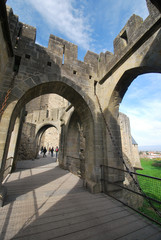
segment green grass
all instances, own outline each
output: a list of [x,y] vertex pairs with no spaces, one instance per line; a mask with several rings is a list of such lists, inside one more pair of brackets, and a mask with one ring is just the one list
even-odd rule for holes
[[143,170],[137,170],[137,174],[138,173],[154,177],[161,178],[161,166],[156,166],[159,165],[161,162],[160,160],[145,159],[141,159],[141,163]]
[[[140,176],[138,176],[138,179],[140,186],[146,195],[157,200],[161,201],[161,181],[144,177]],[[138,173],[154,177],[161,178],[161,162],[160,160],[142,159],[141,160],[141,164],[143,168],[143,170],[137,170],[137,174]],[[144,200],[143,206],[139,210],[158,221],[161,222],[161,220],[159,216],[154,212],[147,200]],[[161,205],[157,203],[153,202],[152,202],[155,207],[160,211],[161,211]]]

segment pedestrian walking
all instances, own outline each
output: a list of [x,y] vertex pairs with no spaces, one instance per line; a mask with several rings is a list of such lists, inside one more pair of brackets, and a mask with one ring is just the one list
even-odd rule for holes
[[47,156],[46,155],[47,150],[45,146],[43,149],[43,157]]
[[51,153],[51,157],[53,157],[54,148],[52,147],[50,151]]
[[55,150],[56,154],[56,158],[57,160],[59,150],[58,145]]
[[43,152],[43,145],[41,148],[41,155]]

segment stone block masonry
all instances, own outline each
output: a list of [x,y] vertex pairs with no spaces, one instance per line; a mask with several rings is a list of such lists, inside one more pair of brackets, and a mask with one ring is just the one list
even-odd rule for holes
[[[119,120],[119,106],[130,84],[138,75],[151,72],[160,73],[161,65],[160,45],[161,39],[161,22],[160,5],[158,1],[147,0],[147,4],[149,11],[149,16],[143,21],[141,17],[134,15],[128,20],[125,26],[114,40],[114,53],[107,52],[98,54],[88,51],[83,62],[77,59],[77,45],[50,34],[48,49],[35,43],[36,31],[34,27],[21,23],[10,7],[6,9],[3,3],[3,10],[8,17],[8,21],[3,15],[3,23],[0,21],[0,48],[3,50],[0,56],[0,62],[4,57],[4,62],[0,67],[0,91],[2,98],[0,98],[0,106],[2,105],[6,93],[11,87],[11,94],[7,101],[4,112],[0,120],[0,154],[1,172],[0,177],[2,177],[11,143],[12,134],[13,130],[17,139],[15,142],[15,148],[18,148],[21,127],[15,131],[14,130],[16,119],[20,117],[26,104],[36,98],[46,94],[57,94],[66,99],[70,102],[74,110],[65,121],[61,121],[61,126],[56,128],[61,132],[60,137],[61,142],[60,146],[59,159],[61,166],[66,166],[68,153],[72,152],[72,157],[78,157],[80,146],[78,141],[81,134],[84,145],[84,182],[91,192],[97,192],[101,191],[101,173],[100,164],[123,168],[123,164],[118,154],[118,148],[122,154],[121,136]],[[31,120],[29,124],[35,124],[31,119],[38,121],[38,112],[40,113],[41,117],[47,125],[36,125],[36,134],[40,137],[41,133],[40,129],[44,131],[53,124],[55,114],[53,114],[53,119],[47,123],[46,120],[51,117],[52,110],[47,108],[46,99],[42,109],[32,115],[32,110],[27,117]],[[111,181],[122,184],[124,178],[116,174],[115,176],[111,175]],[[4,21],[7,25],[10,33],[11,34],[7,35],[4,30]],[[68,141],[68,135],[74,143],[74,151],[71,147]],[[96,97],[97,94],[102,110],[101,114]],[[12,48],[13,54],[8,53],[8,45]],[[104,118],[109,127],[111,134],[107,130]],[[111,135],[115,138],[115,146],[111,140]],[[108,186],[106,187],[115,193],[115,189]],[[15,151],[13,162],[16,160],[16,151]]]

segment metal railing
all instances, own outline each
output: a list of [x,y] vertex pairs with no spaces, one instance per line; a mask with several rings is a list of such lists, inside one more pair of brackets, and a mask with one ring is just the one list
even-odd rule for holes
[[[103,190],[105,193],[106,191],[108,195],[112,196],[126,205],[132,208],[143,215],[147,217],[153,221],[161,225],[161,204],[160,200],[155,199],[155,202],[153,199],[146,191],[145,189],[142,189],[141,185],[138,181],[137,176],[137,174],[131,171],[128,165],[123,157],[119,147],[111,130],[106,119],[98,97],[95,90],[95,94],[102,117],[107,131],[111,140],[112,145],[114,146],[118,155],[120,161],[123,165],[126,170],[119,169],[103,165],[101,165],[103,169],[102,170],[102,183],[106,183],[107,184],[102,184]],[[137,200],[136,202],[132,196],[133,195],[138,195]],[[109,173],[109,168],[111,172],[112,171],[118,171],[116,173]],[[121,170],[121,174],[117,173]],[[127,192],[130,192],[127,197]],[[123,183],[123,178],[125,178],[125,180]],[[142,201],[140,201],[140,198],[142,198]],[[156,179],[160,181],[159,179],[155,178]],[[149,184],[145,185],[149,186]],[[121,194],[123,195],[121,198]],[[143,174],[139,174],[142,175],[143,177]],[[159,189],[161,189],[160,186]]]
[[[138,190],[132,180],[132,178],[129,178],[129,172],[123,169],[119,169],[115,167],[101,165],[101,179],[103,192],[113,197],[129,207],[133,209],[151,220],[160,225],[161,225],[161,179],[159,178],[149,176],[141,174],[134,172],[130,172],[135,180],[140,186],[143,192]],[[121,181],[113,180],[112,176],[120,176]],[[113,186],[113,191],[111,190],[111,186]],[[120,192],[120,194],[117,193]]]

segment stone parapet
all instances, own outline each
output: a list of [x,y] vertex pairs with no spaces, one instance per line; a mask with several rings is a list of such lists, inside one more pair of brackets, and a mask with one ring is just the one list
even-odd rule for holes
[[134,141],[131,135],[130,123],[129,119],[125,114],[121,113],[119,113],[119,120],[121,135],[122,150],[123,156],[125,161],[129,167],[131,167],[135,169],[142,169],[140,160],[138,148],[138,144]]
[[61,57],[62,61],[62,64],[69,64],[74,61],[77,60],[78,49],[77,45],[74,44],[64,40],[56,36],[52,35],[50,35],[48,47],[48,49],[58,56]]
[[152,3],[152,1],[148,0],[147,1],[148,7],[150,15],[144,20],[140,17],[136,15],[131,16],[124,28],[120,31],[119,35],[115,38],[114,43],[114,54],[113,56],[109,58],[108,64],[104,64],[104,61],[99,63],[98,73],[99,81],[102,84],[128,59],[133,53],[139,49],[139,47],[159,29],[161,25],[161,15],[159,10]]
[[121,55],[124,50],[127,46],[129,43],[129,45],[133,43],[134,41],[133,33],[137,31],[137,30],[143,22],[143,19],[140,17],[134,14],[135,15],[132,15],[124,27],[120,32],[118,36],[114,39],[114,54],[117,55]]

